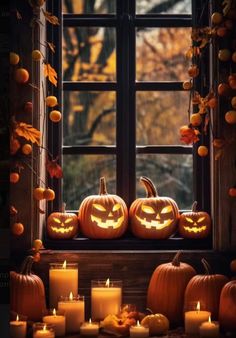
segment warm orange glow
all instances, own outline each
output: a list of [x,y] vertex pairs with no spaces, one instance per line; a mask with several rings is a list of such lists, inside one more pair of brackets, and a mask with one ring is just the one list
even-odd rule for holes
[[63,269],[66,269],[67,264],[66,260],[65,260],[62,266]]
[[43,328],[43,332],[44,331],[48,330],[46,328],[46,323]]
[[17,321],[19,321],[19,315],[17,313],[16,320]]
[[89,322],[90,325],[92,322],[90,317]]
[[71,291],[69,295],[69,300],[72,301],[73,299],[73,293]]
[[211,316],[209,316],[208,321],[210,324],[211,322]]
[[200,311],[200,302],[198,301],[196,309],[198,311]]
[[137,326],[141,326],[139,320],[137,320]]
[[106,281],[105,285],[107,286],[105,287],[109,287],[110,286],[110,282],[109,277]]
[[53,311],[53,315],[56,316],[56,309],[54,307]]

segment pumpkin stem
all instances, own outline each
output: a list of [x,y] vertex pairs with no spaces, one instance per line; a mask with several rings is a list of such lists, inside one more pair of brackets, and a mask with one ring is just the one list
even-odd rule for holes
[[107,194],[106,184],[105,177],[101,177],[100,180],[100,186],[99,195],[107,195],[108,193]]
[[153,183],[148,177],[142,176],[141,178],[140,176],[140,181],[143,183],[146,190],[146,194],[147,194],[146,196],[147,198],[154,197],[158,196],[157,191]]
[[183,252],[179,250],[174,257],[172,261],[172,265],[175,266],[180,266],[180,259],[179,261],[180,256],[182,253]]
[[63,202],[61,208],[62,213],[65,213],[66,211],[66,204],[67,203]]
[[197,212],[197,206],[198,202],[196,201],[195,200],[192,206],[192,212]]
[[204,267],[206,275],[207,274],[208,275],[212,274],[212,269],[208,262],[207,263],[206,259],[203,258],[201,261]]
[[24,260],[21,267],[20,273],[24,275],[30,275],[31,273],[31,269],[34,261],[32,256],[27,256]]

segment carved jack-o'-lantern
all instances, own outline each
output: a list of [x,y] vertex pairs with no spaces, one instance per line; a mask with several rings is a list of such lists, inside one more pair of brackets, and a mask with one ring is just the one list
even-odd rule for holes
[[198,239],[207,237],[209,234],[211,230],[211,219],[208,213],[207,213],[203,211],[197,211],[197,203],[195,200],[192,207],[192,211],[188,212],[182,213],[179,220],[179,231],[180,235],[186,238]]
[[78,232],[78,218],[76,214],[72,213],[66,213],[65,210],[65,206],[64,206],[62,211],[60,212],[55,212],[50,214],[47,220],[47,232],[50,238],[55,239],[70,239],[76,236]]
[[118,238],[123,235],[126,230],[128,223],[128,212],[127,207],[125,203],[119,196],[115,195],[111,195],[107,193],[106,188],[105,179],[103,176],[100,180],[100,191],[98,195],[89,196],[83,200],[80,206],[79,213],[79,218],[81,229],[84,235],[89,238],[106,239]]
[[178,207],[175,201],[168,197],[161,197],[157,195],[157,192],[152,182],[149,178],[145,177],[141,177],[140,180],[144,185],[147,193],[147,198],[142,198],[136,199],[132,204],[129,211],[130,220],[131,224],[131,228],[134,235],[141,238],[150,239],[163,239],[167,238],[175,232],[177,223],[179,216],[179,212]]

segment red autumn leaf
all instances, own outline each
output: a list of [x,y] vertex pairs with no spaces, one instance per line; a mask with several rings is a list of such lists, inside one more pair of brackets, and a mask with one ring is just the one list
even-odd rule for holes
[[188,145],[192,143],[195,143],[199,141],[199,137],[197,136],[201,133],[198,130],[191,128],[187,126],[184,126],[180,128],[180,140],[186,144]]
[[62,168],[61,167],[57,162],[58,159],[57,158],[52,160],[47,160],[46,167],[49,174],[51,178],[55,177],[56,178],[62,178],[63,174]]

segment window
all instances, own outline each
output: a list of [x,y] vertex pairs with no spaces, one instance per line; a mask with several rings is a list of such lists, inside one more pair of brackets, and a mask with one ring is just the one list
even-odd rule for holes
[[[61,71],[61,88],[59,88],[63,110],[63,126],[49,126],[52,152],[57,155],[61,151],[64,175],[63,187],[55,182],[55,187],[62,200],[55,202],[54,209],[58,209],[62,201],[66,202],[68,210],[78,210],[81,201],[88,195],[96,194],[99,189],[99,177],[105,176],[109,193],[115,193],[122,197],[129,206],[136,197],[145,196],[145,192],[139,181],[139,177],[143,175],[151,178],[157,187],[160,195],[172,197],[177,203],[181,210],[190,209],[193,201],[197,200],[202,208],[209,211],[209,196],[205,193],[208,184],[202,180],[208,170],[208,162],[194,158],[195,149],[190,146],[184,146],[179,142],[178,131],[180,126],[188,123],[189,92],[183,90],[182,83],[188,79],[187,71],[189,64],[185,57],[185,53],[190,44],[192,23],[200,17],[200,2],[199,9],[193,7],[193,16],[191,0],[174,0],[170,1],[158,0],[147,1],[143,0],[64,0],[55,2],[53,12],[62,13],[62,27],[52,33],[61,47],[61,57],[56,61]],[[209,241],[203,242],[198,245],[209,247]]]

